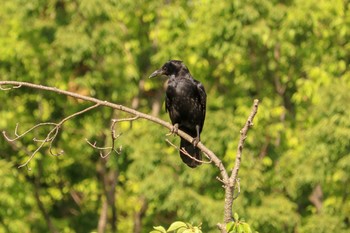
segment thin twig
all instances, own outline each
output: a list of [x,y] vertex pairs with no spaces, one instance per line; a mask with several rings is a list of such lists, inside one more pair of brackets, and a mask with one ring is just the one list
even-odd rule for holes
[[[76,116],[91,110],[97,107],[101,104],[96,104],[83,110],[75,113],[65,118],[58,123],[50,123],[52,122],[46,123],[41,123],[35,126],[28,130],[24,133],[20,135],[18,135],[17,130],[18,130],[18,126],[16,126],[15,132],[16,138],[12,139],[9,141],[13,141],[18,139],[37,127],[45,125],[55,125],[55,127],[47,134],[45,139],[41,140],[35,139],[35,141],[41,142],[37,149],[32,153],[25,163],[21,164],[18,168],[20,168],[28,165],[28,164],[34,157],[41,148],[48,142],[49,142],[49,151],[51,155],[55,156],[59,156],[63,154],[63,150],[56,154],[52,152],[52,144],[56,137],[57,137],[59,130],[64,123],[70,119]],[[4,132],[3,133],[6,139],[9,139]]]
[[7,91],[8,90],[20,88],[22,85],[21,84],[19,85],[15,86],[17,85],[12,85],[11,87],[5,88],[1,86],[3,85],[0,85],[0,90]]
[[247,137],[248,130],[253,126],[253,121],[258,109],[259,100],[255,99],[254,102],[253,107],[249,116],[244,126],[240,132],[240,139],[238,144],[236,157],[234,169],[233,167],[232,172],[230,178],[232,182],[235,182],[237,179],[238,173],[240,166],[241,158],[243,150],[244,143]]
[[[88,144],[95,149],[100,150],[100,157],[105,158],[109,156],[113,151],[117,153],[118,154],[120,154],[122,149],[122,146],[121,146],[117,149],[115,149],[115,140],[122,134],[116,135],[115,128],[117,122],[129,121],[133,121],[139,119],[139,116],[135,116],[133,117],[128,118],[112,119],[111,130],[111,135],[112,145],[107,147],[102,147],[96,146],[96,142],[92,143],[87,139],[85,139]],[[105,154],[102,153],[104,152],[101,152],[106,150],[108,150],[109,151]]]
[[136,115],[136,116],[128,118],[113,119],[112,121],[115,122],[132,121],[136,120],[140,118],[140,116]]
[[180,148],[178,147],[169,140],[167,139],[165,139],[167,143],[168,143],[176,149],[184,154],[193,160],[203,164],[209,164],[213,161],[207,161],[199,160],[196,158],[190,155],[184,148]]
[[[87,139],[85,139],[88,144],[95,149],[100,150],[100,156],[101,158],[105,158],[109,156],[113,150],[116,154],[120,154],[122,150],[122,146],[121,146],[117,149],[114,148],[114,144],[113,142],[113,146],[106,147],[102,147],[96,146],[96,142],[92,143]],[[105,150],[107,150],[109,151],[105,154],[104,154],[101,152]],[[117,137],[118,138],[120,135],[117,136]]]
[[111,147],[102,147],[96,146],[96,141],[93,143],[91,143],[87,138],[85,139],[88,144],[92,147],[99,150],[109,150],[113,148]]
[[[15,128],[15,132],[14,132],[16,137],[12,139],[10,138],[6,135],[6,131],[2,131],[3,135],[7,141],[11,142],[17,140],[22,137],[24,136],[31,131],[37,128],[42,126],[53,125],[57,125],[56,123],[48,122],[44,123],[40,123],[34,126],[23,133],[22,134],[18,134],[19,123],[17,123]],[[36,141],[40,141],[34,138],[33,140]]]

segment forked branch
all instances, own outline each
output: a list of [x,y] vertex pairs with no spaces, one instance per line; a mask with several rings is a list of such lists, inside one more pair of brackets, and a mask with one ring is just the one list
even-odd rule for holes
[[23,133],[21,134],[18,133],[18,129],[19,125],[17,122],[15,130],[15,137],[11,139],[8,135],[7,137],[6,131],[2,132],[4,136],[7,141],[12,142],[24,136],[35,129],[39,127],[46,126],[54,126],[49,132],[44,139],[39,139],[33,138],[33,141],[38,142],[40,143],[36,150],[32,153],[26,161],[26,162],[20,165],[19,168],[23,167],[28,165],[28,164],[35,156],[40,149],[47,143],[49,143],[49,151],[51,155],[56,156],[62,155],[64,152],[62,149],[59,153],[54,153],[52,150],[52,144],[57,136],[60,129],[65,122],[74,117],[89,111],[99,106],[101,104],[96,104],[94,105],[89,107],[83,110],[70,115],[62,120],[58,123],[49,122],[45,123],[40,123],[34,126]]
[[[115,146],[115,140],[121,136],[121,134],[119,134],[117,135],[115,130],[116,124],[116,123],[126,121],[133,121],[138,119],[140,117],[138,116],[133,116],[135,117],[117,119],[113,119],[112,122],[110,130],[111,130],[111,138],[112,144],[111,146],[103,147],[96,146],[96,142],[92,143],[87,139],[86,140],[87,143],[92,147],[100,151],[100,156],[101,158],[105,158],[109,156],[112,152],[115,152],[116,154],[120,154],[122,150],[122,146],[116,149]],[[106,155],[105,153],[104,155],[103,151],[107,151]]]

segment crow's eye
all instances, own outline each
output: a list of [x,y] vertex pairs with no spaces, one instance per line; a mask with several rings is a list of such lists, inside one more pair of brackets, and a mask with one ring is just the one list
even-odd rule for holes
[[166,67],[163,67],[163,70],[166,71],[168,70],[168,67],[164,66]]

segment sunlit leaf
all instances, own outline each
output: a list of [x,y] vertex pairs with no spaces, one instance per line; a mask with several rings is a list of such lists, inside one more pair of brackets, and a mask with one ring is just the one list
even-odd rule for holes
[[175,221],[177,222],[172,223],[168,229],[167,231],[169,232],[170,231],[175,231],[181,228],[187,228],[187,224],[183,222],[179,221]]

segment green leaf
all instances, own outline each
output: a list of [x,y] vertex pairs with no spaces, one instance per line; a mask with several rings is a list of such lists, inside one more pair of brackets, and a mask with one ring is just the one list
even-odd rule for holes
[[249,225],[250,224],[244,223],[242,223],[243,229],[244,229],[244,233],[252,233],[252,231]]
[[235,222],[230,222],[226,224],[226,229],[228,232],[232,231],[235,224]]
[[193,233],[195,232],[191,229],[186,229],[186,230],[181,233]]
[[237,213],[236,214],[235,212],[233,217],[235,222],[237,222],[239,219],[239,217]]
[[232,230],[228,232],[231,233],[237,233],[237,229],[238,225],[236,224],[234,224]]
[[238,224],[237,227],[237,231],[235,232],[240,233],[244,233],[244,226],[243,228],[242,224]]
[[187,228],[187,224],[181,221],[175,221],[177,222],[173,222],[170,226],[167,231],[169,232],[170,231],[175,231],[181,228]]
[[156,232],[159,233],[157,232],[166,233],[167,232],[165,228],[161,226],[155,226],[157,227],[153,227],[156,231],[154,232]]

